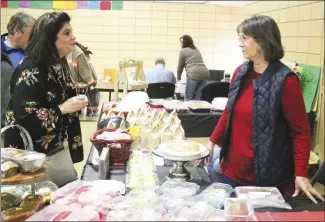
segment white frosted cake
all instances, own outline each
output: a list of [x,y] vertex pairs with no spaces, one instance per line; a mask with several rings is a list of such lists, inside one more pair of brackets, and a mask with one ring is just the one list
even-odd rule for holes
[[200,156],[200,154],[204,151],[205,147],[204,147],[198,143],[192,141],[184,140],[175,140],[162,144],[159,146],[159,150],[164,154],[169,156],[188,157],[193,157]]

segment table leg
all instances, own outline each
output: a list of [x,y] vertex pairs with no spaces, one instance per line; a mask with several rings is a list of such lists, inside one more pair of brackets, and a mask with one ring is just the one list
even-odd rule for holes
[[109,101],[111,101],[111,92],[109,92]]

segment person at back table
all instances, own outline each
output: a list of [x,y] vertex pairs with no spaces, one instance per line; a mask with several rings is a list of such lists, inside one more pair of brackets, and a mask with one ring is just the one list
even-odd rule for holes
[[146,80],[148,83],[149,84],[154,83],[158,83],[167,82],[175,84],[176,83],[176,79],[173,72],[165,67],[165,61],[164,59],[160,57],[161,58],[157,58],[155,62],[155,67],[149,70],[145,73]]
[[8,33],[1,35],[1,128],[3,128],[5,124],[5,117],[6,111],[10,98],[9,85],[12,74],[20,62],[25,56],[25,52],[24,50],[27,46],[30,33],[33,25],[35,21],[35,18],[23,12],[18,12],[11,17],[7,25],[7,29]]
[[206,86],[208,79],[210,75],[209,71],[205,65],[201,54],[199,50],[195,46],[192,37],[188,35],[185,35],[180,38],[182,48],[179,55],[179,59],[177,71],[177,81],[181,80],[181,76],[185,66],[186,73],[187,79],[186,77],[185,96],[185,100],[201,100],[202,89]]

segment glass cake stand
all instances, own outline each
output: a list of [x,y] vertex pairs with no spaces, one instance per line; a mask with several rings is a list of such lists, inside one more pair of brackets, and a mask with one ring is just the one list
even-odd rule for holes
[[166,177],[169,179],[176,179],[181,180],[188,181],[191,179],[191,175],[189,171],[187,170],[185,166],[188,162],[204,158],[208,156],[209,154],[209,150],[204,147],[203,151],[199,154],[194,156],[175,156],[169,155],[162,151],[162,148],[159,147],[153,150],[153,153],[158,156],[164,158],[164,159],[173,161],[173,168],[169,170],[169,175]]

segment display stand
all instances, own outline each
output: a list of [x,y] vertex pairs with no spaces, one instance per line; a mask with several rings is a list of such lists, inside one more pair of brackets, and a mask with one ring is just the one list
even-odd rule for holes
[[[45,173],[45,168],[43,167],[32,173],[18,173],[11,177],[1,179],[1,185],[7,186],[18,185],[30,185],[31,187],[31,191],[34,196],[35,192],[35,183],[42,179],[44,177]],[[20,135],[22,138],[24,145],[25,150],[32,151],[34,150],[32,138],[31,137],[27,130],[23,127],[19,125],[10,125],[1,129],[1,134],[3,134],[7,129],[12,128],[16,128],[20,130]]]
[[1,186],[5,186],[22,185],[30,185],[31,187],[31,192],[34,196],[35,192],[35,183],[42,179],[44,177],[45,173],[45,168],[42,168],[32,173],[19,173],[13,176],[6,178],[2,178],[1,181]]
[[[145,77],[143,69],[143,62],[138,60],[137,61],[130,59],[132,60],[124,61],[120,61],[116,79],[114,83],[114,90],[113,101],[118,101],[118,94],[120,89],[124,90],[123,91],[123,96],[127,95],[128,90],[142,90],[148,87],[148,85],[145,81]],[[136,68],[135,71],[132,76],[128,77],[128,75],[126,71],[126,68]],[[133,85],[129,85],[129,80],[138,81],[144,82],[142,83],[144,84],[137,85],[131,86]]]
[[191,175],[189,171],[185,168],[186,163],[207,157],[209,155],[209,151],[206,149],[197,156],[195,157],[186,157],[174,156],[166,155],[163,151],[162,153],[162,149],[158,147],[159,148],[154,149],[153,152],[154,154],[167,160],[169,160],[173,161],[173,167],[169,172],[169,176],[168,174],[167,179],[176,179],[180,180],[189,181],[191,180]]

